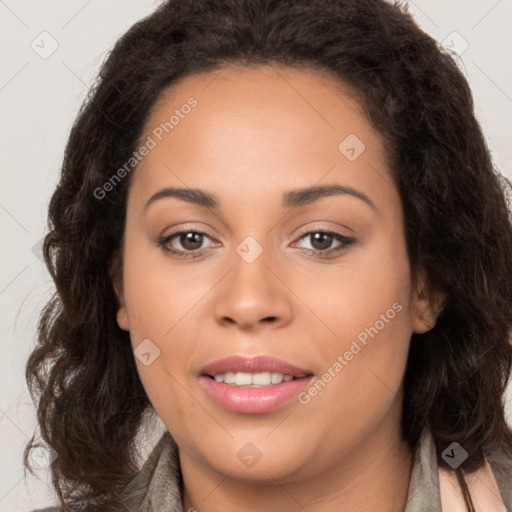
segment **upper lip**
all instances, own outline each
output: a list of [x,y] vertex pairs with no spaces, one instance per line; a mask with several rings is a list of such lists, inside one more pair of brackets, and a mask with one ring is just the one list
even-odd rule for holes
[[215,361],[203,367],[200,372],[203,375],[207,375],[214,376],[218,374],[223,374],[227,372],[242,372],[253,373],[266,372],[287,374],[298,378],[312,375],[311,371],[297,367],[283,360],[267,356],[248,357],[240,356],[233,356]]

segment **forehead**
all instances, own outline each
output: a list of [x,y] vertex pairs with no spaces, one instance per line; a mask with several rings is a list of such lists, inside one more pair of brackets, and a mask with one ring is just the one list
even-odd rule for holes
[[337,79],[323,72],[270,65],[249,67],[230,66],[182,78],[163,92],[150,113],[141,140],[153,139],[154,146],[138,165],[134,182],[149,195],[158,186],[168,186],[170,182],[191,187],[199,184],[213,191],[227,190],[233,185],[248,198],[255,189],[290,188],[311,186],[325,178],[330,182],[346,181],[343,185],[351,186],[356,183],[369,187],[376,178],[389,183],[385,162],[385,150],[381,136],[366,118],[353,92]]
[[[200,114],[221,113],[225,116],[241,117],[250,114],[255,121],[259,114],[260,119],[268,121],[289,119],[291,124],[300,120],[309,122],[311,131],[321,128],[334,131],[346,128],[347,124],[352,124],[355,130],[357,124],[365,124],[366,120],[355,91],[326,71],[307,68],[295,68],[279,65],[257,65],[245,66],[232,64],[222,68],[183,77],[163,91],[154,105],[146,127],[154,126],[164,117],[182,106],[192,97],[196,98],[201,108],[197,109],[194,117],[206,121]],[[343,120],[339,118],[340,109],[344,112]],[[271,131],[272,127],[267,124],[267,131]]]

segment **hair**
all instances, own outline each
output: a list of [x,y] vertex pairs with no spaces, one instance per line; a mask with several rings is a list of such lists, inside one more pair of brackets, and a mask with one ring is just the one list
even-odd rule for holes
[[[441,290],[445,298],[436,325],[426,333],[412,335],[404,379],[402,434],[413,451],[425,426],[431,430],[441,466],[451,469],[439,455],[453,440],[469,453],[461,468],[470,473],[483,465],[485,454],[505,444],[512,447],[512,433],[507,424],[502,400],[512,367],[512,347],[509,336],[512,322],[512,228],[502,187],[476,116],[470,86],[450,53],[417,26],[405,6],[377,0],[169,0],[133,26],[116,43],[101,67],[99,76],[74,123],[65,151],[59,182],[49,202],[48,231],[43,244],[44,259],[57,289],[39,318],[37,343],[26,364],[26,378],[32,398],[37,404],[37,417],[42,439],[59,452],[51,467],[52,482],[62,506],[87,505],[87,510],[101,510],[121,504],[122,490],[138,471],[135,436],[144,430],[144,417],[153,409],[139,378],[128,333],[120,329],[116,321],[118,304],[111,273],[119,272],[130,173],[99,200],[97,192],[135,153],[151,110],[163,92],[182,77],[235,65],[280,65],[330,74],[356,94],[366,116],[386,142],[388,167],[401,198],[404,215],[404,231],[411,270],[424,269],[432,290]],[[35,441],[33,436],[24,450],[25,468]]]

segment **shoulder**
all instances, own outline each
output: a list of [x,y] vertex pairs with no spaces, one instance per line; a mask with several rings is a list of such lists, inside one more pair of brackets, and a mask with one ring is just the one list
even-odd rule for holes
[[[122,497],[124,505],[128,506],[128,510],[180,510],[181,500],[179,458],[177,445],[167,430],[160,438],[141,468],[124,489]],[[63,512],[63,508],[58,506],[32,510],[31,512]]]
[[486,458],[490,466],[502,498],[508,510],[512,510],[512,442],[508,441],[501,444],[500,447],[490,452],[486,453]]
[[[483,465],[471,472],[463,472],[469,493],[477,509],[492,512],[512,512],[512,438],[508,437],[497,447],[486,451]],[[464,494],[455,472],[439,466],[439,479],[442,508],[455,512],[466,510]]]
[[127,486],[122,497],[132,510],[156,510],[181,511],[182,496],[180,487],[181,477],[178,446],[167,430],[162,436],[141,469]]

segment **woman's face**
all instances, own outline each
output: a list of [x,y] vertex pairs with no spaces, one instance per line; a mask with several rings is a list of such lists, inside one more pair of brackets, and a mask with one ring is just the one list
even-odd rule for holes
[[276,478],[283,482],[309,477],[330,469],[368,464],[376,449],[391,450],[400,439],[402,384],[411,333],[426,331],[433,317],[425,294],[414,291],[406,247],[400,198],[385,162],[386,144],[338,82],[312,72],[281,67],[262,66],[250,68],[232,67],[187,77],[165,92],[152,112],[141,140],[143,157],[131,177],[123,252],[123,282],[115,285],[121,305],[117,316],[120,327],[129,330],[140,377],[154,408],[180,447],[181,462],[261,482]]

